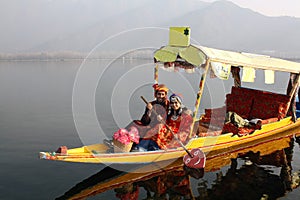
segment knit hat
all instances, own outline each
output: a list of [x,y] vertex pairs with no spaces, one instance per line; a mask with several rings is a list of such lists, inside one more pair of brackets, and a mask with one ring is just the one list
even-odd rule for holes
[[180,94],[174,94],[176,93],[172,94],[169,98],[170,102],[173,102],[178,101],[181,105],[182,103],[182,95]]

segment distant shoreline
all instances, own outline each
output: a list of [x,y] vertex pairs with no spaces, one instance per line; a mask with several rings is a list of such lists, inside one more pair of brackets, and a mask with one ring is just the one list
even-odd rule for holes
[[0,53],[0,61],[59,61],[78,60],[82,60],[86,59],[88,60],[119,59],[125,60],[138,59],[153,59],[153,51],[147,50],[135,50],[137,51],[125,52],[127,53],[121,52],[93,52],[92,54],[80,52],[67,51],[55,52],[50,52],[16,53]]
[[[45,62],[49,61],[54,62],[69,61],[92,60],[135,60],[139,59],[148,60],[153,60],[153,50],[138,50],[134,51],[125,53],[113,52],[96,52],[91,54],[85,53],[68,51],[56,52],[47,52],[25,53],[0,53],[0,61],[13,61],[18,62],[25,61],[23,62],[30,61],[40,61]],[[293,54],[293,55],[286,53],[276,54],[270,55],[271,57],[283,59],[298,62],[300,62],[300,54]]]
[[63,58],[41,59],[0,59],[0,62],[66,62],[77,61],[90,60],[94,61],[101,60],[121,60],[125,61],[140,60],[153,60],[153,58],[125,58],[125,59],[113,57],[109,57],[105,58]]

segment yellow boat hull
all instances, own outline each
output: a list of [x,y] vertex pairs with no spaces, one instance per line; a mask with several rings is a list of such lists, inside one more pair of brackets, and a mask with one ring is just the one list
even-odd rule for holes
[[[153,163],[169,160],[174,160],[183,157],[186,153],[184,149],[182,148],[155,151],[141,152],[115,153],[107,153],[108,147],[103,144],[95,144],[91,145],[85,146],[79,148],[69,149],[65,155],[53,152],[40,152],[40,159],[55,160],[69,162],[95,163],[112,164],[112,163],[119,164]],[[300,129],[300,120],[294,123],[293,123],[289,117],[273,123],[267,124],[262,126],[262,129],[256,131],[250,135],[239,137],[230,133],[217,136],[213,136],[194,138],[186,145],[187,149],[200,148],[205,153],[207,158],[230,151],[241,148],[246,145],[250,145],[256,143],[261,143],[270,140],[275,136],[281,136],[288,135],[292,133],[297,133]]]

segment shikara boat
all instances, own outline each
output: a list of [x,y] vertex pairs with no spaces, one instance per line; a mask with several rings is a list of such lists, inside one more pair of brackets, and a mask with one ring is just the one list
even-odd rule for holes
[[[200,149],[205,153],[207,158],[215,156],[239,147],[245,145],[250,145],[258,141],[266,141],[275,136],[282,136],[300,131],[300,121],[296,116],[296,112],[294,104],[296,91],[298,87],[300,68],[300,63],[290,61],[263,55],[244,53],[222,50],[189,44],[190,27],[171,27],[169,45],[162,47],[154,52],[154,57],[155,64],[154,72],[155,82],[158,83],[158,72],[160,68],[165,70],[178,72],[185,71],[189,73],[197,71],[200,75],[200,82],[194,109],[192,129],[189,142],[184,147],[189,150],[196,148]],[[94,144],[73,149],[69,149],[65,152],[40,152],[40,159],[55,160],[69,162],[98,163],[111,164],[157,163],[162,161],[175,160],[184,156],[186,152],[182,147],[165,150],[142,152],[108,153],[109,147],[105,144]],[[198,115],[198,111],[202,96],[207,75],[212,72],[216,77],[226,80],[231,73],[235,81],[231,93],[226,95],[226,102],[224,106],[219,108],[206,108],[204,114]],[[282,72],[289,73],[291,78],[289,86],[286,94],[279,94],[267,91],[241,87],[241,83],[245,81],[254,81],[255,74],[255,70],[264,70],[265,74],[266,82],[270,83],[274,81],[274,72]],[[224,124],[225,115],[229,112],[235,113],[244,118],[249,120],[254,119],[260,123],[251,127],[240,127],[233,123]],[[243,72],[241,80],[240,76],[241,70]]]

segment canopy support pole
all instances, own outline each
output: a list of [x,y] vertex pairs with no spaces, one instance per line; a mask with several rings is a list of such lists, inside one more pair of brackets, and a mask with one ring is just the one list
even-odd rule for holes
[[291,73],[290,76],[290,78],[287,90],[287,95],[290,97],[288,105],[288,111],[291,111],[292,115],[292,120],[295,122],[297,118],[296,116],[295,99],[296,90],[297,90],[299,83],[299,74]]
[[231,66],[231,72],[234,79],[234,86],[237,87],[241,87],[240,71],[240,67],[239,66],[235,67],[236,66]]
[[193,114],[193,121],[191,125],[191,129],[190,133],[189,138],[192,138],[193,134],[195,121],[197,120],[197,115],[201,100],[203,92],[205,80],[206,80],[206,76],[208,72],[210,60],[208,59],[206,62],[205,66],[205,70],[203,74],[201,75],[201,79],[199,85],[199,89],[197,94],[197,98],[196,100],[194,109]]
[[157,62],[154,70],[154,76],[155,84],[158,84],[158,75],[159,67]]

